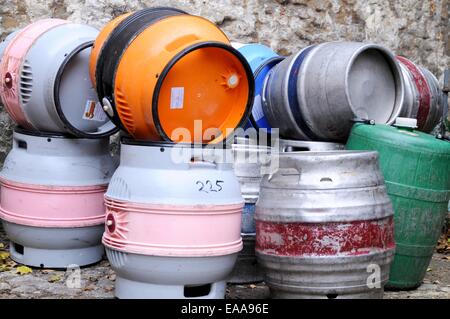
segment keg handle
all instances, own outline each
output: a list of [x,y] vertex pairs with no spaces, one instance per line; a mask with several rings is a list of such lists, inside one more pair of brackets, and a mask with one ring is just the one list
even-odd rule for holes
[[375,125],[375,120],[359,118],[355,118],[350,121],[354,123],[359,123],[371,125]]
[[413,131],[418,128],[417,123],[417,119],[398,117],[397,117],[395,122],[393,125],[393,126],[405,131]]
[[189,163],[189,169],[205,169],[210,168],[215,169],[217,168],[217,164],[215,162],[207,161],[203,160],[198,158],[192,157],[190,162]]
[[297,185],[300,181],[301,175],[301,169],[296,166],[298,165],[293,165],[295,166],[285,167],[280,167],[273,173],[268,175],[268,180],[270,183],[279,184]]
[[22,150],[26,152],[27,150],[27,142],[23,140],[16,138],[14,138],[14,148],[19,149],[17,150]]

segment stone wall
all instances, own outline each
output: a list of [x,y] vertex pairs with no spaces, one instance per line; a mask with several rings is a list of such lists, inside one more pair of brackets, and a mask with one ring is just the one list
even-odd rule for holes
[[[257,0],[164,0],[158,1],[130,0],[0,0],[0,40],[10,32],[40,18],[53,17],[68,19],[75,22],[87,23],[100,28],[112,18],[122,13],[150,6],[174,6],[193,14],[204,16],[221,26],[233,41],[246,42],[260,42],[270,46],[280,53],[286,55],[292,53],[312,43],[335,40],[350,40],[375,42],[386,46],[424,66],[441,78],[444,66],[450,66],[450,49],[449,32],[450,0]],[[0,162],[2,162],[8,150],[12,124],[5,113],[0,111]]]

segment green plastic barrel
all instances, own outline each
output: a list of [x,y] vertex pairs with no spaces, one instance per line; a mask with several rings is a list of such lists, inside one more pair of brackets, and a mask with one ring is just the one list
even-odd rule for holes
[[352,150],[375,150],[379,152],[380,164],[385,178],[386,186],[394,207],[394,227],[396,247],[396,253],[391,268],[389,281],[386,287],[397,289],[413,289],[420,285],[425,275],[441,232],[446,217],[450,192],[450,142],[438,139],[431,135],[414,130],[406,125],[393,127],[382,125],[358,124],[354,125],[346,147]]

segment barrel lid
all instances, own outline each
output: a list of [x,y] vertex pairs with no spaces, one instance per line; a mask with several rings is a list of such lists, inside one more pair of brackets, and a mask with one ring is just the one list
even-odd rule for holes
[[409,128],[413,128],[414,129],[418,127],[417,124],[417,119],[409,118],[398,117],[395,122],[394,126],[399,127]]
[[359,53],[352,62],[348,69],[347,80],[347,93],[351,102],[352,108],[358,118],[372,119],[379,124],[392,124],[396,116],[400,113],[403,102],[403,83],[400,78],[401,70],[393,55],[386,49],[380,46],[374,45],[366,45],[361,48]]
[[118,128],[111,122],[98,99],[89,77],[89,72],[88,63],[93,43],[93,41],[86,41],[67,54],[56,75],[54,89],[54,98],[56,111],[68,131],[76,136],[84,138],[100,138],[112,135],[118,131]]

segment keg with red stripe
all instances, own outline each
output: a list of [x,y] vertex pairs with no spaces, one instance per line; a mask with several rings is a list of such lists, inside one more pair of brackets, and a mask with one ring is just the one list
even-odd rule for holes
[[216,151],[197,149],[179,144],[148,144],[128,139],[122,139],[121,162],[112,179],[105,197],[107,211],[106,228],[103,239],[109,261],[117,274],[115,294],[117,298],[224,298],[226,279],[233,269],[238,253],[243,248],[240,231],[242,210],[244,204],[237,179],[230,164],[220,155],[222,151]]
[[432,131],[438,124],[443,115],[443,110],[442,95],[437,78],[427,69],[418,65],[406,58],[401,56],[396,56],[402,70],[402,74],[405,84],[405,96],[400,117],[417,118],[418,129],[428,133]]
[[91,264],[101,260],[104,251],[101,241],[103,230],[105,211],[103,199],[109,180],[118,162],[109,154],[109,139],[82,139],[70,138],[59,135],[43,134],[16,129],[13,135],[13,147],[6,159],[0,175],[1,188],[0,195],[1,204],[0,213],[4,229],[10,240],[11,258],[16,262],[36,267],[63,268],[75,264],[81,266]]
[[328,151],[328,152],[313,152],[281,153],[279,159],[279,168],[276,173],[264,176],[261,186],[259,199],[256,205],[256,251],[258,260],[266,272],[266,281],[274,298],[382,298],[383,288],[388,279],[390,265],[392,261],[395,247],[393,232],[393,209],[385,188],[384,180],[379,168],[377,152]]

